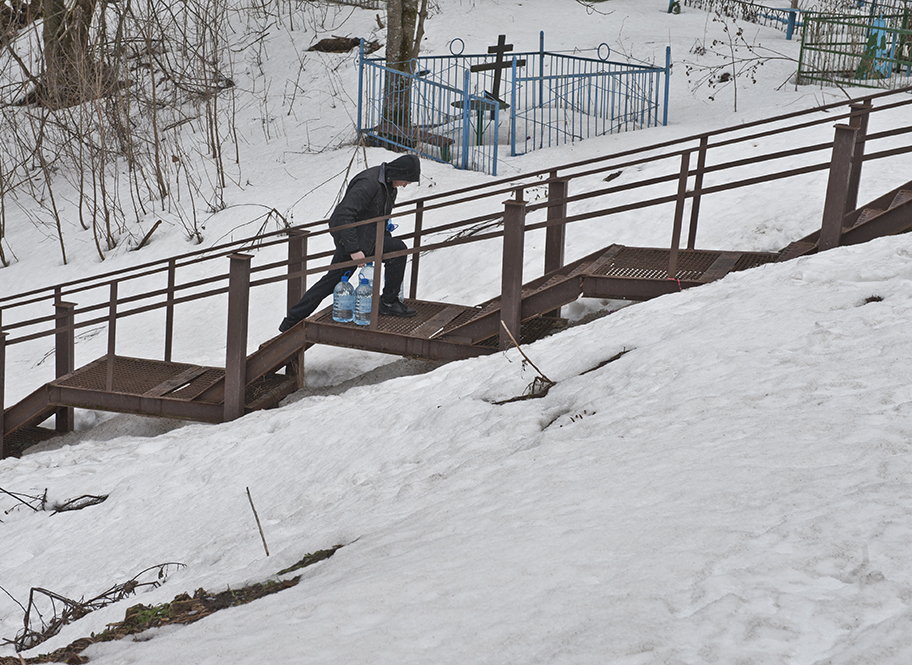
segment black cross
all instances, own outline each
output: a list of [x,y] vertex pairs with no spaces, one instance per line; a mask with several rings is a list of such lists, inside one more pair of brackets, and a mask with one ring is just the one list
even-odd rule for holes
[[[501,81],[502,70],[512,66],[512,62],[504,62],[503,57],[506,52],[513,50],[513,44],[505,44],[505,35],[500,34],[496,45],[488,47],[488,54],[496,54],[495,61],[496,62],[470,66],[470,72],[476,72],[490,70],[494,70],[494,75],[492,89],[490,93],[494,100],[500,102],[499,95],[499,89]],[[517,66],[524,66],[527,62],[523,59],[517,61]]]

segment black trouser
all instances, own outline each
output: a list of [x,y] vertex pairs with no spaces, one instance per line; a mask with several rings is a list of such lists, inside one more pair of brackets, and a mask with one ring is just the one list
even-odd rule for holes
[[[280,326],[280,330],[285,331],[314,312],[325,298],[332,293],[346,271],[357,271],[357,267],[331,269],[316,283],[308,289],[299,302],[290,308],[287,316]],[[380,296],[383,301],[389,303],[397,299],[403,281],[407,259],[405,255],[384,261],[384,287]],[[383,253],[389,253],[406,249],[406,245],[402,240],[389,236],[384,236]],[[352,258],[344,249],[337,245],[331,263],[338,263]],[[353,285],[357,287],[357,278]]]

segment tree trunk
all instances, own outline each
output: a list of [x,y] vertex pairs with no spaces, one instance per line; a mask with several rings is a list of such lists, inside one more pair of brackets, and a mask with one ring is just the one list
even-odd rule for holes
[[400,130],[394,138],[397,142],[403,142],[412,147],[408,139],[411,122],[410,103],[412,61],[418,54],[424,30],[424,22],[427,15],[427,0],[387,0],[387,13],[386,76],[384,88],[383,118],[384,124],[390,125]]
[[39,95],[45,105],[52,108],[59,108],[71,105],[91,96],[86,94],[95,77],[95,69],[91,64],[89,49],[89,31],[97,0],[78,0],[69,12],[63,0],[43,0],[43,12],[44,18],[43,31],[45,66],[43,89]]

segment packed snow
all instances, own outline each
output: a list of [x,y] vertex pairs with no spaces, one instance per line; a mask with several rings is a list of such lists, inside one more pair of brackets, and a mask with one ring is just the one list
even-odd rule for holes
[[[217,426],[79,411],[77,431],[0,462],[0,489],[61,502],[82,495],[108,495],[106,502],[69,513],[35,512],[0,493],[0,639],[16,637],[32,586],[75,599],[90,598],[156,564],[180,561],[165,582],[77,620],[22,657],[46,653],[104,629],[133,604],[155,605],[201,588],[214,592],[272,579],[307,553],[342,545],[333,557],[302,570],[298,586],[185,626],[169,626],[83,651],[94,665],[209,663],[481,663],[906,665],[912,661],[912,391],[908,379],[909,320],[912,315],[912,237],[903,235],[733,274],[718,282],[616,310],[616,303],[582,300],[563,309],[578,324],[522,350],[555,385],[543,398],[514,401],[538,375],[517,350],[445,365],[322,346],[306,352],[306,387],[275,408]],[[754,83],[739,81],[737,114],[730,89],[695,88],[684,72],[695,42],[721,37],[724,23],[690,7],[672,16],[663,0],[559,1],[438,0],[422,53],[444,53],[454,36],[479,53],[503,31],[519,50],[536,48],[542,28],[550,49],[596,49],[601,42],[642,61],[663,62],[667,43],[674,59],[669,126],[596,139],[514,158],[501,151],[502,175],[516,174],[842,99],[839,89],[797,88],[791,80],[800,45],[777,31],[744,24],[749,40],[791,58],[768,61]],[[329,213],[347,172],[387,161],[394,153],[354,147],[357,86],[355,54],[306,54],[304,48],[331,33],[383,39],[373,12],[332,6],[320,26],[276,24],[262,43],[234,53],[240,111],[242,185],[225,190],[228,208],[205,219],[207,245],[256,232],[254,207],[274,207],[300,223]],[[177,222],[138,254],[115,252],[101,263],[86,232],[68,228],[69,264],[55,255],[57,239],[9,220],[7,241],[18,261],[0,271],[0,293],[13,293],[193,250]],[[775,200],[740,197],[707,216],[705,243],[714,248],[773,251],[819,227],[825,174],[782,188]],[[472,303],[490,296],[499,266],[499,244],[427,262],[425,297]],[[213,306],[184,317],[178,339],[180,361],[219,364],[225,344],[211,339],[224,324]],[[648,226],[639,219],[569,233],[568,256],[639,238],[667,244],[670,219]],[[32,391],[48,372],[48,342],[8,351],[6,404]],[[422,182],[403,191],[403,200],[484,181],[489,177],[424,160]],[[250,348],[275,335],[284,312],[283,291],[252,302]],[[908,180],[909,157],[871,168],[861,199],[871,198]],[[292,103],[282,87],[306,56],[309,98]],[[137,333],[124,342],[130,355],[159,357],[160,338]],[[84,363],[104,353],[103,335],[78,339],[77,360]],[[248,488],[261,520],[267,556],[248,499]]]

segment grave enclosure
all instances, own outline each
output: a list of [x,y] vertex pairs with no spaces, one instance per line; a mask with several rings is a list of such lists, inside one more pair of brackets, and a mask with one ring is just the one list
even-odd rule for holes
[[597,48],[597,58],[546,51],[542,31],[538,51],[515,53],[503,34],[486,54],[463,54],[464,44],[459,38],[450,43],[450,56],[421,56],[406,64],[407,73],[389,67],[383,58],[365,57],[362,43],[360,58],[358,132],[366,143],[396,150],[408,150],[462,169],[478,170],[496,176],[498,151],[508,146],[512,156],[605,134],[667,124],[670,48],[666,48],[664,66],[614,61],[606,43]]

